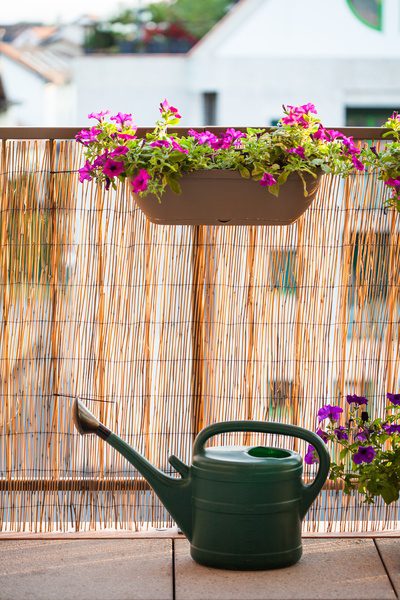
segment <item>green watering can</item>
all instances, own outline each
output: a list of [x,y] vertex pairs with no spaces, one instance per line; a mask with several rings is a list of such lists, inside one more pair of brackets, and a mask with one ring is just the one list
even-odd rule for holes
[[[200,564],[224,569],[247,570],[269,569],[288,566],[297,562],[302,555],[301,532],[301,521],[324,484],[329,472],[330,458],[324,443],[319,436],[301,427],[270,422],[252,421],[234,421],[217,423],[204,428],[195,439],[193,451],[193,463],[190,468],[174,455],[168,461],[180,474],[182,478],[173,478],[163,473],[102,424],[77,398],[74,404],[74,423],[81,434],[95,433],[123,455],[145,478],[190,542],[192,558]],[[315,447],[319,456],[319,471],[313,483],[305,486],[302,480],[302,458],[298,453],[283,449],[263,446],[249,447],[229,446],[204,448],[208,439],[219,434],[238,431],[280,434],[304,439]]]

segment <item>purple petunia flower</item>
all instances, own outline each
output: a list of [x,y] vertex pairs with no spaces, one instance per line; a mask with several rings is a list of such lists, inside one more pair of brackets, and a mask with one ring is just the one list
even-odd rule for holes
[[318,428],[316,432],[319,437],[326,443],[328,442],[328,436],[327,432],[326,432],[320,428]]
[[104,117],[111,111],[108,110],[104,110],[106,111],[100,111],[97,113],[93,112],[88,115],[88,118],[92,118],[96,119],[100,122],[102,122],[104,121]]
[[136,177],[131,181],[132,188],[134,193],[137,193],[141,192],[146,191],[148,187],[148,183],[151,178],[150,174],[148,173],[146,169],[141,169],[138,173]]
[[355,434],[355,439],[359,441],[367,441],[369,438],[369,431],[365,429],[360,429],[356,435]]
[[383,424],[382,427],[386,433],[391,435],[395,433],[399,433],[400,435],[400,424]]
[[343,426],[340,426],[336,428],[335,427],[334,432],[335,434],[337,439],[340,440],[348,440],[348,435],[347,428]]
[[344,138],[343,134],[336,130],[330,129],[328,130],[326,130],[326,131],[329,136],[331,140],[340,139]]
[[398,112],[396,111],[394,111],[390,117],[390,119],[400,120],[400,116]]
[[239,130],[235,130],[234,128],[228,128],[225,133],[223,137],[221,147],[225,149],[229,148],[233,145],[235,147],[240,147],[241,143],[241,139],[247,137],[246,134]]
[[305,463],[310,465],[315,463],[318,462],[317,458],[315,455],[315,450],[313,446],[312,445],[308,445],[307,453],[306,453],[304,457],[304,461]]
[[388,393],[387,394],[387,398],[391,403],[395,405],[400,406],[400,394]]
[[354,394],[355,395],[347,395],[346,398],[348,404],[355,404],[358,408],[360,405],[364,405],[368,404],[368,402],[367,398],[362,396],[358,396]]
[[300,146],[297,147],[288,149],[287,152],[291,154],[295,154],[299,156],[303,159],[305,159],[305,152],[304,147]]
[[79,180],[81,183],[86,180],[90,181],[92,178],[92,174],[93,166],[87,159],[86,162],[84,166],[78,170],[79,174]]
[[195,138],[199,145],[207,144],[215,148],[219,144],[221,144],[221,140],[214,134],[209,131],[201,132],[197,132],[196,130],[190,129],[188,132],[189,136]]
[[360,464],[364,462],[367,463],[371,463],[376,456],[376,452],[372,446],[360,446],[357,452],[353,454],[352,459],[355,464]]
[[265,172],[259,182],[260,185],[264,187],[267,187],[275,185],[277,182],[273,175],[269,174],[270,173]]
[[119,176],[124,170],[124,163],[121,161],[116,161],[110,158],[108,158],[103,167],[103,172],[110,178],[114,178],[112,177]]
[[342,407],[329,405],[325,405],[319,409],[318,413],[318,418],[319,422],[320,422],[328,418],[332,421],[336,421],[339,419],[340,415],[343,411]]

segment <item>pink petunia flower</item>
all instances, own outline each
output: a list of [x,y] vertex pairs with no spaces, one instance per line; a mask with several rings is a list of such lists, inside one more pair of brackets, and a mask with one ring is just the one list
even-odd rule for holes
[[119,176],[124,170],[124,163],[121,161],[116,161],[110,158],[108,158],[103,167],[103,171],[108,177],[112,178],[116,176]]
[[299,158],[305,159],[305,152],[304,147],[300,146],[297,147],[288,149],[287,152],[291,154],[295,154],[299,156],[301,157]]
[[146,191],[148,187],[148,183],[151,178],[149,174],[146,169],[141,169],[138,173],[136,177],[131,181],[132,188],[134,193],[138,193],[141,192]]
[[165,113],[170,112],[174,114],[175,118],[180,119],[181,117],[177,108],[173,106],[170,105],[168,101],[165,98],[164,101],[160,103],[160,109],[159,109],[161,114]]
[[391,186],[396,188],[400,188],[400,179],[399,179],[390,178],[383,183],[386,185]]
[[173,149],[182,153],[188,154],[188,149],[183,148],[176,140],[172,139],[171,141],[172,143],[172,147]]
[[127,140],[136,139],[137,136],[135,135],[124,133],[119,133],[117,134],[118,138],[119,138],[126,141]]
[[131,125],[132,121],[132,114],[128,113],[124,113],[118,112],[117,115],[112,116],[111,115],[110,120],[114,121],[121,127]]
[[102,122],[104,121],[104,117],[111,111],[108,110],[104,110],[106,111],[100,111],[97,113],[93,112],[88,115],[88,118],[92,118],[96,119],[100,122]]
[[76,141],[83,144],[83,145],[87,146],[91,143],[97,141],[97,136],[102,133],[102,130],[95,127],[91,127],[90,129],[84,129],[79,132],[75,137]]
[[365,171],[365,167],[364,165],[356,156],[352,155],[352,161],[355,168],[359,171]]
[[79,174],[79,180],[81,183],[86,180],[90,181],[92,178],[92,174],[93,166],[87,159],[86,162],[84,166],[78,170]]
[[156,140],[149,145],[152,147],[170,147],[170,142],[166,140]]
[[112,157],[125,155],[129,152],[129,148],[126,146],[122,145],[118,147],[111,152],[110,152],[109,156]]
[[260,185],[264,187],[267,187],[275,185],[277,182],[273,175],[269,174],[270,173],[265,172],[259,182]]

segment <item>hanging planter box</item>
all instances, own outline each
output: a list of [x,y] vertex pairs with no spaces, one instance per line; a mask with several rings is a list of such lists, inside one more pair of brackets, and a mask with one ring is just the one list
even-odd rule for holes
[[315,198],[322,174],[315,179],[311,175],[305,174],[309,196],[304,196],[303,184],[297,173],[291,174],[286,182],[280,189],[279,197],[275,197],[257,182],[242,178],[238,172],[226,170],[202,170],[184,176],[181,180],[182,193],[178,195],[168,189],[162,197],[161,202],[152,194],[144,197],[134,196],[137,205],[152,223],[167,225],[288,225],[296,221],[307,209]]

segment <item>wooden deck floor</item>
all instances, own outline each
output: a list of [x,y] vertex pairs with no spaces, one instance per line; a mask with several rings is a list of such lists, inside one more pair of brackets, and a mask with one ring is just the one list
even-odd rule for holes
[[188,542],[180,536],[161,535],[157,537],[138,536],[134,534],[116,535],[48,536],[17,536],[0,534],[0,600],[71,600],[75,599],[86,600],[261,600],[317,599],[360,600],[397,600],[400,596],[400,536],[354,538],[350,537],[308,537],[303,540],[304,552],[300,562],[289,568],[271,571],[253,572],[223,571],[199,566],[190,558]]

